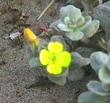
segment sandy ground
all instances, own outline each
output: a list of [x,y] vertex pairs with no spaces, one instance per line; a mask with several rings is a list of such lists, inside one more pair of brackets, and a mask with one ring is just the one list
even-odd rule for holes
[[[30,68],[28,64],[28,59],[25,51],[25,47],[23,44],[22,47],[18,44],[13,46],[11,45],[15,43],[5,38],[10,34],[8,34],[11,29],[12,29],[14,25],[12,24],[4,24],[4,22],[8,20],[10,16],[10,15],[6,13],[1,15],[0,16],[0,103],[77,103],[77,99],[78,95],[86,89],[86,83],[91,79],[92,75],[85,76],[85,79],[81,81],[77,82],[73,82],[65,85],[64,87],[56,86],[44,86],[28,89],[25,88],[25,85],[34,80],[34,76],[35,74],[33,70],[33,69]],[[16,7],[21,10],[21,9],[28,12],[30,14],[30,18],[29,22],[40,14],[40,13],[43,9],[45,7],[43,6],[48,4],[49,0],[22,0],[24,2],[20,2],[21,0],[16,0],[15,2],[11,4],[12,6]],[[48,23],[52,21],[57,17],[53,17],[52,19],[51,15],[48,15],[48,18],[46,15],[42,20],[42,21]],[[0,2],[0,6],[1,8],[4,4],[3,0],[1,0]],[[36,33],[36,26],[32,26],[33,29]],[[59,5],[61,6],[62,4],[55,4],[59,9]],[[57,11],[55,6],[53,9]]]

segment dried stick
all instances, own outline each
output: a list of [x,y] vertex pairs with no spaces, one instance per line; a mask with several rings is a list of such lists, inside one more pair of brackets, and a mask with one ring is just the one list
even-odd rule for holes
[[56,0],[51,0],[51,1],[47,6],[41,13],[37,19],[33,20],[32,24],[31,25],[31,26],[34,25],[35,21],[39,21],[44,15],[53,4]]
[[46,8],[42,11],[40,15],[37,19],[37,21],[39,21],[47,11],[53,4],[55,1],[56,0],[51,0],[51,1]]

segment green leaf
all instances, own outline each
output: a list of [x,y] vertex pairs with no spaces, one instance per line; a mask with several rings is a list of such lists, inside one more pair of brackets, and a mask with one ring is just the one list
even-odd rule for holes
[[78,98],[78,103],[109,103],[108,99],[109,101],[109,97],[105,96],[100,96],[95,94],[91,92],[85,92],[81,94]]
[[76,25],[77,23],[77,27],[79,27],[85,24],[85,18],[83,16],[77,21]]
[[102,3],[102,0],[81,0],[81,2],[84,8],[87,13],[93,13],[93,10],[94,6],[98,5],[98,4]]
[[110,21],[109,23],[110,19],[110,1],[107,2],[101,5],[97,6],[97,9],[96,7],[94,17],[99,20],[100,20],[101,25],[104,30],[105,30],[109,37],[109,38],[106,39],[110,39]]
[[95,94],[99,95],[100,96],[106,96],[110,95],[110,92],[106,92],[102,87],[102,84],[100,82],[96,81],[90,81],[87,85],[88,89]]
[[57,41],[63,43],[65,46],[65,41],[63,37],[64,36],[55,35],[51,37],[50,41],[55,42]]
[[108,59],[108,55],[100,51],[98,52],[96,52],[92,53],[90,57],[91,63],[90,63],[92,68],[96,71],[97,74],[98,72],[101,68],[105,67],[106,63],[107,65]]
[[73,22],[76,22],[82,15],[81,14],[81,10],[80,9],[75,7],[72,5],[68,5],[66,6],[61,8],[60,11],[60,15],[61,19],[65,19],[63,18],[69,16],[72,21],[73,19]]
[[36,57],[35,59],[34,57],[30,59],[29,64],[31,67],[31,68],[35,68],[41,66],[39,59],[39,58]]
[[99,71],[99,77],[102,82],[106,84],[110,84],[110,70],[109,69],[105,67],[106,68],[101,68]]
[[60,23],[56,26],[62,31],[67,32],[72,32],[72,29],[69,28],[68,25],[67,25],[63,23]]
[[90,16],[85,16],[84,14],[86,24],[84,25],[87,25],[92,22],[92,17]]
[[68,16],[64,18],[64,22],[66,25],[71,24],[71,21],[69,17]]
[[107,67],[110,71],[110,53],[109,55],[109,59],[108,60]]
[[81,31],[77,32],[70,32],[65,34],[70,40],[75,41],[81,40],[84,36],[83,32],[79,32]]
[[81,26],[80,29],[82,31],[88,27],[88,24],[89,26],[92,22],[92,17],[90,16],[86,16],[84,15],[85,22],[84,25]]
[[90,23],[87,24],[89,25],[86,25],[84,29],[81,31],[84,33],[85,37],[89,38],[93,36],[97,31],[99,27],[99,21],[98,20],[94,20]]
[[76,49],[76,53],[77,52],[83,56],[84,57],[89,58],[92,53],[94,50],[91,48],[84,47],[80,47]]
[[82,17],[82,14],[80,9],[73,6],[72,8],[72,5],[70,5],[71,7],[71,12],[69,16],[73,23],[74,23]]
[[48,77],[50,81],[58,85],[63,86],[65,85],[66,81],[66,77],[64,76],[60,77],[56,77],[50,76]]
[[102,87],[106,92],[110,92],[110,84],[106,84],[102,83]]
[[56,75],[49,75],[48,78],[50,81],[58,85],[63,86],[65,85],[68,73],[68,70],[67,70],[63,73],[65,74],[54,76]]
[[84,74],[84,70],[80,69],[82,68],[78,69],[80,68],[74,69],[75,68],[69,70],[68,79],[72,81],[76,81],[81,80],[84,76],[85,72]]
[[90,64],[90,59],[89,58],[85,58],[81,56],[78,52],[74,52],[72,53],[74,60],[74,64],[72,65],[78,65],[78,67],[80,67],[85,66]]

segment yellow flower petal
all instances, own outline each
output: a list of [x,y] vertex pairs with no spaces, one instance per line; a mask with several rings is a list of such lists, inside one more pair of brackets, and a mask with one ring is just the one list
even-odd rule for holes
[[70,65],[71,59],[71,54],[69,52],[65,51],[64,51],[58,56],[57,61],[58,59],[58,62],[62,65],[60,66],[67,67]]
[[59,42],[50,42],[48,45],[48,50],[45,49],[41,50],[40,55],[40,60],[41,64],[45,65],[49,65],[47,66],[47,70],[50,74],[57,75],[61,74],[63,70],[63,67],[68,67],[70,64],[72,57],[71,59],[71,54],[69,52],[65,51],[63,51],[63,44]]
[[60,65],[57,63],[53,64],[55,63],[50,63],[47,67],[47,71],[51,74],[57,75],[61,73],[62,73],[62,69],[61,65]]
[[48,46],[48,50],[51,52],[56,53],[61,53],[59,52],[63,51],[63,44],[59,42],[50,42]]
[[48,65],[50,61],[50,56],[49,52],[45,49],[42,49],[40,53],[40,60],[41,64],[46,65]]
[[39,44],[39,39],[29,28],[25,28],[27,29],[24,29],[24,38],[25,38],[27,42],[31,43],[35,43],[33,44],[37,45]]

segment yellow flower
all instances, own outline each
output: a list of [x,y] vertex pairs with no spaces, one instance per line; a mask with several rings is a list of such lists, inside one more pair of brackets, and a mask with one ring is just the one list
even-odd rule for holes
[[38,39],[40,38],[36,36],[29,28],[25,28],[24,31],[24,37],[27,42],[32,45],[37,45],[38,47],[40,40]]
[[62,73],[63,69],[68,67],[70,65],[71,59],[71,54],[68,52],[63,50],[64,48],[62,43],[58,42],[50,42],[48,45],[48,49],[42,49],[40,52],[40,61],[42,65],[47,66],[47,71],[51,74],[57,75]]

